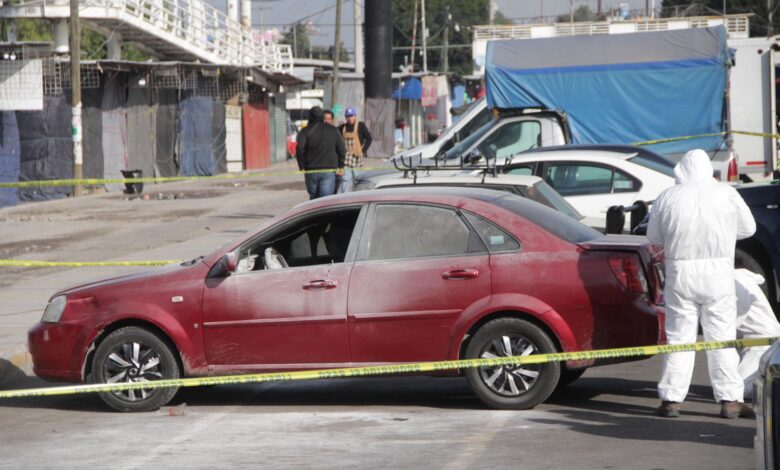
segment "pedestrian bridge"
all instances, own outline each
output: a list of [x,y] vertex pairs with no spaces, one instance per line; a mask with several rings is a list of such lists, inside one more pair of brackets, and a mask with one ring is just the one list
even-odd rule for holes
[[[267,71],[290,73],[294,60],[289,46],[265,41],[256,34],[219,10],[201,0],[80,0],[79,17],[84,24],[101,32],[111,40],[118,39],[125,42],[131,42],[162,60],[193,61],[214,64],[257,66]],[[63,35],[67,30],[63,21],[70,17],[69,0],[35,0],[11,5],[0,6],[0,18],[12,19],[19,18],[48,19],[60,24],[55,29],[55,45],[58,34]]]

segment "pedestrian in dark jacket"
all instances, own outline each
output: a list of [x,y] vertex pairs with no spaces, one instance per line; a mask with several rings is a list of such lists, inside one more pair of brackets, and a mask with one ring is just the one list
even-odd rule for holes
[[336,175],[343,175],[346,150],[344,143],[339,132],[335,127],[323,123],[323,110],[318,106],[310,108],[308,124],[298,135],[296,156],[300,170],[313,172],[305,174],[306,187],[311,199],[336,194]]
[[356,112],[355,108],[350,107],[345,110],[345,115],[347,122],[338,127],[346,145],[347,153],[345,162],[346,170],[342,179],[341,192],[351,192],[354,175],[355,168],[363,167],[363,161],[367,151],[372,142],[372,137],[367,127],[364,123],[357,120]]

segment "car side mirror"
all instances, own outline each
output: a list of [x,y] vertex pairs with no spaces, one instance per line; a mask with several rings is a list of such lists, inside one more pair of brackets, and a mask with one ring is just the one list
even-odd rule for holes
[[238,261],[238,256],[235,252],[231,252],[224,255],[222,259],[222,262],[225,275],[229,275],[237,271]]
[[469,153],[467,163],[471,164],[475,164],[480,161],[483,157],[479,149],[477,148],[473,148]]

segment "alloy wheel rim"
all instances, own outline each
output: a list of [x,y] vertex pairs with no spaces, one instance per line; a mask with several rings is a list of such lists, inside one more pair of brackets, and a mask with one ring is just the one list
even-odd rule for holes
[[[521,364],[519,365],[508,365],[493,367],[483,367],[478,369],[481,380],[492,392],[505,397],[516,397],[527,393],[537,381],[542,366],[538,364]],[[480,353],[480,358],[486,359],[504,357],[525,356],[539,352],[535,344],[522,335],[507,334],[496,338],[484,345]]]
[[[162,379],[164,371],[160,354],[152,348],[138,341],[132,341],[123,343],[114,348],[108,356],[103,367],[103,373],[106,383],[125,383],[148,382]],[[155,393],[155,389],[136,389],[134,390],[123,390],[111,392],[116,396],[124,400],[133,402],[147,399]]]

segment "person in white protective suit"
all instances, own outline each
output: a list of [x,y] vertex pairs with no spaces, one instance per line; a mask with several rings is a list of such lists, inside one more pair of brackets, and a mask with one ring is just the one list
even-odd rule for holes
[[[737,306],[737,339],[780,337],[780,325],[766,297],[760,287],[766,280],[762,276],[745,269],[736,269],[735,274]],[[753,382],[757,376],[760,358],[770,345],[742,349],[740,353],[739,373],[744,383],[744,397],[752,397]]]
[[[736,304],[734,270],[734,253],[737,240],[749,237],[755,232],[755,222],[746,204],[734,188],[713,179],[713,169],[707,154],[700,149],[687,152],[675,168],[676,185],[663,191],[654,203],[646,235],[650,241],[664,248],[666,260],[664,297],[665,301],[665,330],[669,344],[695,343],[700,320],[705,341],[733,340],[736,336]],[[716,401],[721,403],[721,416],[729,419],[752,415],[752,410],[743,404],[743,382],[738,372],[739,356],[735,348],[707,351],[709,375]],[[678,417],[681,403],[688,393],[695,361],[695,352],[680,352],[663,356],[662,376],[657,387],[662,403],[657,412],[663,417]]]

